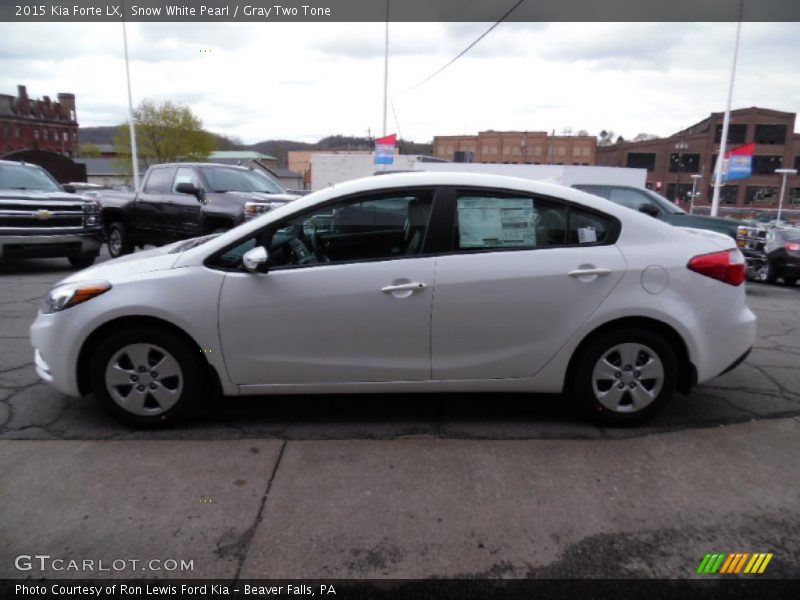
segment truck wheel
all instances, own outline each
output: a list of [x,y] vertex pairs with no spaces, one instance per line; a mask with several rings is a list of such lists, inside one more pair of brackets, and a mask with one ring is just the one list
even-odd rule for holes
[[71,265],[76,268],[81,269],[87,268],[93,264],[96,258],[96,254],[91,256],[72,256],[68,257],[68,260]]
[[784,285],[789,286],[793,286],[797,283],[797,278],[791,277],[783,277],[783,281]]
[[108,248],[110,256],[114,258],[131,253],[134,248],[134,244],[130,239],[123,223],[118,221],[111,224],[108,230]]
[[768,261],[756,272],[756,278],[759,282],[764,283],[775,283],[777,278],[770,262]]

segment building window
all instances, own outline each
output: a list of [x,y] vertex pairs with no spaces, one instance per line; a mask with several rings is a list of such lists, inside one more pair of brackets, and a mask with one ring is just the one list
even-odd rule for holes
[[691,198],[692,188],[692,184],[688,183],[682,183],[677,185],[677,190],[675,182],[667,185],[666,196],[670,201],[676,202],[689,202]]
[[[720,204],[736,205],[738,196],[739,186],[737,185],[725,185],[720,188]],[[713,197],[714,190],[713,186],[709,186],[708,191],[709,202]]]
[[631,168],[643,168],[650,172],[654,170],[656,155],[655,153],[644,153],[628,152],[626,159],[626,167]]
[[769,124],[757,124],[755,128],[753,140],[756,144],[775,145],[775,144],[782,145],[786,143],[787,129],[787,125]]
[[578,157],[581,156],[581,149],[579,146],[575,146],[573,147],[573,151],[572,153],[574,157]]
[[782,157],[775,155],[768,155],[764,156],[753,156],[752,165],[752,171],[753,175],[763,175],[774,174],[775,169],[781,168],[782,162]]
[[789,190],[788,195],[788,204],[795,206],[800,206],[800,187],[794,187]]
[[800,172],[800,155],[796,155],[794,161],[794,169]]
[[696,173],[699,171],[700,155],[698,154],[680,153],[674,153],[670,155],[669,172],[678,173],[682,172],[691,173]]
[[[741,144],[745,143],[747,127],[747,124],[731,124],[729,127],[727,144]],[[717,125],[717,128],[715,136],[715,143],[719,144],[721,140],[722,125]]]
[[20,130],[19,126],[15,126],[14,129],[14,136],[15,138],[19,138],[20,136]]
[[774,186],[747,186],[745,198],[745,205],[770,205],[778,203],[778,188]]
[[39,140],[40,138],[40,134],[39,129],[35,128],[33,131],[33,134],[34,140]]

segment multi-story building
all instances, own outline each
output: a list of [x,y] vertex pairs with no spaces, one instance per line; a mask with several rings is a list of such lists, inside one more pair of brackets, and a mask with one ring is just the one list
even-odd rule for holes
[[[669,137],[637,142],[625,142],[597,148],[597,164],[603,166],[647,168],[647,186],[685,207],[691,198],[693,183],[697,183],[695,205],[702,212],[710,204],[713,194],[714,172],[722,133],[723,113],[712,113],[709,117]],[[756,143],[752,164],[752,174],[749,178],[731,181],[720,189],[720,206],[723,212],[757,212],[756,209],[777,208],[782,176],[775,173],[775,169],[788,168],[800,169],[800,134],[794,133],[796,114],[755,107],[732,111],[726,147],[726,151],[750,143]],[[790,209],[800,209],[800,178],[793,176],[788,179],[784,206]]]
[[19,150],[44,150],[58,153],[70,157],[77,156],[78,142],[77,136],[78,128],[74,93],[59,93],[55,102],[45,95],[42,99],[29,99],[25,85],[19,85],[17,95],[0,94],[0,155]]
[[580,165],[584,166],[595,165],[597,141],[594,136],[562,136],[550,135],[545,132],[511,131],[481,131],[477,135],[435,136],[433,143],[435,158],[459,162],[471,162],[497,164],[525,164]]

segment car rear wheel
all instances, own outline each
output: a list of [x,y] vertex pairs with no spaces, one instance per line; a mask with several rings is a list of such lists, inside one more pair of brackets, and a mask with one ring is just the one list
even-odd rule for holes
[[206,377],[201,360],[189,345],[171,333],[148,327],[136,329],[124,329],[114,333],[101,343],[92,356],[90,364],[91,389],[99,403],[117,418],[130,425],[147,428],[162,427],[173,423],[185,410],[188,404],[201,394]]
[[131,253],[134,249],[134,244],[130,239],[124,224],[118,221],[111,224],[108,230],[108,241],[107,243],[110,256],[114,258]]
[[568,393],[572,399],[577,400],[593,419],[605,424],[621,426],[633,425],[645,421],[661,410],[674,394],[677,382],[678,364],[675,352],[669,342],[656,332],[641,328],[623,328],[604,332],[592,339],[580,350],[569,375]]

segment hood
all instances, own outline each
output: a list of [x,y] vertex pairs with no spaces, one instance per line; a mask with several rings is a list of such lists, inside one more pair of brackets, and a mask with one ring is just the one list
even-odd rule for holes
[[289,202],[299,197],[300,196],[289,194],[278,194],[255,192],[247,192],[229,191],[224,193],[225,195],[234,196],[247,201],[262,202],[277,202],[284,203]]
[[46,192],[34,190],[22,190],[0,189],[0,200],[21,200],[78,202],[82,203],[86,200],[79,195],[66,193],[62,191],[50,192]]
[[171,252],[176,247],[186,242],[180,241],[169,245],[149,250],[137,252],[104,262],[79,271],[66,278],[58,283],[64,283],[97,279],[105,279],[113,284],[121,278],[127,278],[132,275],[168,269],[172,268],[175,263],[180,256],[180,252]]

